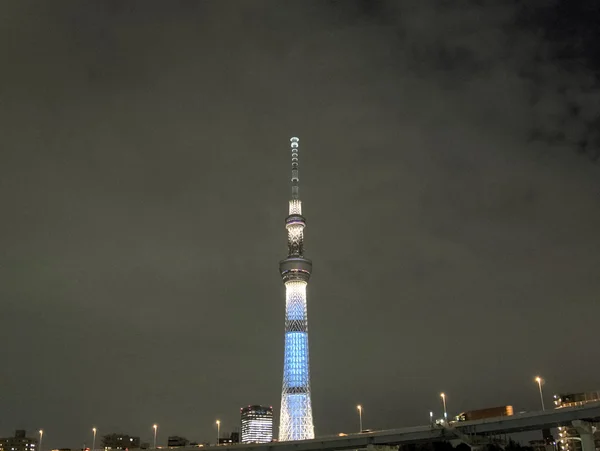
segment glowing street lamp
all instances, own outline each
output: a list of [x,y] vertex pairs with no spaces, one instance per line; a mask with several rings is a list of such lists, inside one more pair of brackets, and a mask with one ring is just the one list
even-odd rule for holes
[[154,435],[154,449],[158,448],[157,447],[157,428],[158,428],[157,424],[155,424],[153,425]]
[[433,417],[433,413],[431,410],[429,413],[430,424],[434,425],[433,424],[434,422]]
[[362,423],[362,407],[361,405],[357,405],[357,409],[359,414],[359,432],[362,432],[363,428]]
[[217,445],[219,445],[220,435],[220,424],[221,424],[220,420],[216,420],[217,430]]
[[444,419],[447,423],[447,414],[446,399],[446,395],[443,393],[440,394],[440,395],[442,399],[443,405]]
[[537,382],[539,389],[541,404],[543,412],[545,409],[544,401],[543,396],[542,385],[544,382],[544,380],[539,376],[538,376],[535,378],[535,382]]
[[40,439],[39,440],[39,448],[37,449],[41,450],[42,448],[43,431],[43,430],[40,429],[39,432]]
[[94,427],[92,428],[93,434],[93,438],[92,451],[96,450],[95,449],[95,446],[97,430],[96,427]]

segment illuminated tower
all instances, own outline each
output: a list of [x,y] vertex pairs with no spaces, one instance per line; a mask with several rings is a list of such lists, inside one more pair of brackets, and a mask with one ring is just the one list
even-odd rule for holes
[[292,175],[291,179],[292,197],[289,203],[289,216],[285,219],[288,239],[288,257],[280,262],[279,267],[286,291],[285,340],[283,384],[281,404],[279,435],[279,441],[314,439],[314,431],[310,390],[309,355],[307,317],[306,287],[311,274],[312,262],[303,256],[303,232],[305,225],[305,219],[302,215],[301,202],[299,196],[298,153],[298,137],[292,137],[291,144]]

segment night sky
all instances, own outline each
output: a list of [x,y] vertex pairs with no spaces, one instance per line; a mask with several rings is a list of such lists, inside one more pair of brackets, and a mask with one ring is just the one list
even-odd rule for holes
[[598,1],[374,1],[92,1],[6,1],[0,3],[0,306],[0,435],[11,435],[15,429],[44,430],[45,447],[91,446],[91,428],[137,435],[151,442],[153,422],[159,424],[158,443],[165,444],[167,435],[179,434],[194,440],[215,440],[217,417],[225,434],[239,425],[239,407],[249,404],[273,405],[278,417],[283,363],[284,290],[277,263],[286,256],[285,218],[289,196],[289,136],[300,136],[300,192],[307,221],[306,254],[315,264],[308,292],[313,406],[317,436],[358,430],[357,404],[363,404],[365,428],[389,428],[427,423],[430,409],[441,415],[440,391],[447,393],[449,413],[512,403],[516,411],[540,408],[535,375],[544,376],[547,405],[554,393],[600,389],[600,351],[598,345],[600,243],[599,84]]

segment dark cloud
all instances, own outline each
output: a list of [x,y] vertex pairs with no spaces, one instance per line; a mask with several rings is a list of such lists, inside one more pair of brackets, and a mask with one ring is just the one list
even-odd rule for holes
[[288,136],[301,137],[301,192],[308,221],[307,248],[316,268],[308,291],[315,421],[318,435],[356,429],[356,403],[365,406],[365,427],[394,427],[427,421],[429,410],[440,410],[438,392],[447,392],[450,412],[511,402],[519,410],[537,408],[535,373],[547,377],[547,391],[597,389],[596,331],[599,254],[598,166],[578,153],[598,158],[598,48],[594,42],[595,6],[579,13],[562,2],[460,2],[270,2],[97,2],[7,2],[1,5],[0,123],[2,144],[0,172],[2,338],[0,375],[3,434],[17,427],[46,430],[48,446],[78,446],[94,424],[102,433],[121,430],[150,440],[154,421],[160,424],[159,443],[170,433],[211,440],[215,418],[221,418],[224,432],[237,425],[239,406],[251,403],[279,405],[283,345],[283,289],[276,267],[286,250],[283,223],[287,203]]

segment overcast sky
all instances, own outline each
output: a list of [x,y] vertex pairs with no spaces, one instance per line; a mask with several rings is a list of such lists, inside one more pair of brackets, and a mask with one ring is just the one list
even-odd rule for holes
[[91,446],[91,430],[131,433],[151,442],[153,423],[159,423],[159,445],[173,434],[214,442],[218,417],[224,434],[239,425],[239,407],[249,404],[273,405],[278,419],[283,363],[284,290],[277,263],[286,256],[285,218],[289,196],[289,136],[300,136],[300,192],[307,221],[306,254],[315,264],[308,292],[313,408],[317,436],[358,430],[357,403],[364,405],[364,428],[386,428],[424,424],[431,410],[441,415],[440,391],[447,393],[449,413],[512,403],[516,411],[540,408],[534,375],[544,376],[547,406],[553,393],[600,389],[598,334],[600,279],[600,165],[594,161],[598,147],[598,49],[590,44],[599,19],[596,2],[575,12],[556,1],[530,1],[528,11],[517,8],[518,1],[321,1],[53,2],[16,0],[0,2],[0,250],[0,435],[44,429],[47,447]]

